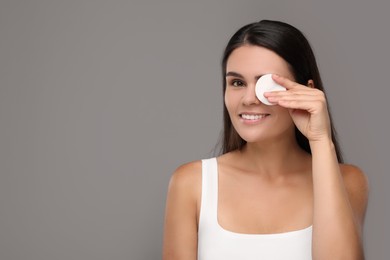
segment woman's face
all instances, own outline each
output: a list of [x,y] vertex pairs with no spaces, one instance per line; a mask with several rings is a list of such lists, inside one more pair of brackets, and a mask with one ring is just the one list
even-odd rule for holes
[[226,68],[226,80],[225,103],[233,125],[238,134],[248,143],[257,142],[278,138],[292,138],[294,135],[294,125],[288,110],[278,105],[269,106],[262,103],[257,98],[255,94],[255,86],[259,77],[265,74],[276,74],[295,80],[286,61],[271,50],[262,47],[251,45],[244,45],[234,50],[228,58]]

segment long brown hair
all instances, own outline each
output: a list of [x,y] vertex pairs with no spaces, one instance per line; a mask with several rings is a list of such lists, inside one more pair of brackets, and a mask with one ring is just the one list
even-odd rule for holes
[[[312,79],[315,87],[325,93],[315,57],[311,47],[308,41],[302,33],[296,28],[286,23],[278,21],[263,20],[259,22],[249,24],[243,27],[236,32],[229,41],[223,54],[222,63],[223,95],[225,94],[226,86],[226,69],[227,61],[231,53],[237,48],[243,45],[253,45],[263,47],[271,50],[283,58],[290,66],[293,74],[297,82],[306,86],[308,80]],[[246,143],[238,134],[233,126],[225,104],[224,103],[223,118],[223,130],[221,138],[221,152],[222,154],[239,149],[240,151]],[[331,127],[331,134],[338,160],[341,164],[343,161],[342,155],[330,111],[329,112]],[[311,154],[311,151],[308,139],[295,127],[295,134],[297,142],[302,149]]]

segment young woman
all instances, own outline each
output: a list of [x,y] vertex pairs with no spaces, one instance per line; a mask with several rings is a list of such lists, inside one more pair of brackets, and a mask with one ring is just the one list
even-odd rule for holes
[[[292,26],[281,22],[265,20],[245,26],[235,33],[226,47],[222,61],[224,105],[224,129],[222,143],[222,155],[215,158],[193,162],[180,166],[171,177],[167,199],[164,234],[163,260],[241,260],[278,259],[301,260],[312,259],[353,260],[364,259],[362,240],[362,231],[368,196],[368,182],[363,172],[355,166],[343,164],[314,55],[308,42],[301,32]],[[274,81],[287,91],[266,92],[264,95],[272,105],[266,105],[257,98],[255,91],[256,82],[263,74],[271,74]]]

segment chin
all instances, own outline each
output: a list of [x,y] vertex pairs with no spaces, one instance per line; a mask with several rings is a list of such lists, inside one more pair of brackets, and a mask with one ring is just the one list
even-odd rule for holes
[[240,129],[243,131],[237,131],[240,137],[248,143],[260,143],[280,140],[284,138],[295,138],[294,129],[295,128],[291,129],[288,127],[284,128],[286,129],[278,129],[281,131],[276,131],[276,129],[272,132],[269,128],[267,132],[264,128],[264,131],[259,131],[259,129],[253,129],[253,131],[248,131],[248,129]]
[[240,137],[245,141],[248,143],[257,143],[262,142],[275,138],[275,137],[267,135],[260,135],[259,133],[253,134],[240,134],[239,132]]

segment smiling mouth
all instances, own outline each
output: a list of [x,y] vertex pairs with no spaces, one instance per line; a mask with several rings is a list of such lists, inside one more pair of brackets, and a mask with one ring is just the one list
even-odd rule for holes
[[249,120],[258,120],[266,117],[270,115],[268,114],[241,114],[239,115],[242,119]]

